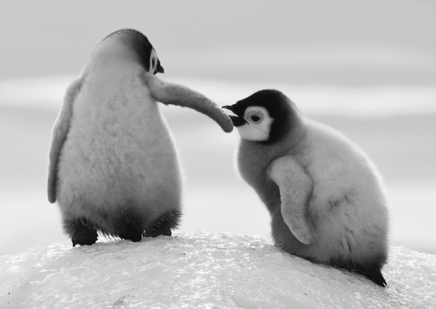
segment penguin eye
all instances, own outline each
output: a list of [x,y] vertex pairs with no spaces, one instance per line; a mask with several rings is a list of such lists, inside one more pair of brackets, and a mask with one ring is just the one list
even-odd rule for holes
[[252,110],[254,111],[249,111],[246,115],[246,120],[251,123],[255,124],[259,123],[264,119],[264,115],[261,111],[257,110]]

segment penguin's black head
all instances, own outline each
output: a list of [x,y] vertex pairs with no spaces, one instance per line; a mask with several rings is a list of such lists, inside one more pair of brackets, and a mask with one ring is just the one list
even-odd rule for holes
[[145,69],[153,74],[164,73],[164,69],[161,64],[155,50],[150,42],[147,37],[140,32],[136,30],[132,29],[121,29],[107,36],[103,41],[109,38],[114,38],[121,41],[128,48],[134,52],[139,59],[139,61]]
[[298,120],[297,109],[288,97],[281,92],[276,90],[261,90],[244,99],[239,101],[235,104],[230,106],[222,106],[232,111],[235,115],[230,115],[234,125],[238,130],[242,138],[248,140],[265,143],[272,143],[280,139],[291,129],[293,124]]

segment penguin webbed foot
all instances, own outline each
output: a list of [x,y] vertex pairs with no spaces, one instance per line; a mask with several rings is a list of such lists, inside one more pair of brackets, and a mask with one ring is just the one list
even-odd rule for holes
[[161,235],[170,236],[172,235],[172,229],[177,228],[179,220],[182,214],[178,211],[171,211],[162,215],[150,225],[150,227],[145,230],[143,234],[144,237],[156,237]]
[[95,243],[98,239],[98,235],[96,229],[91,226],[87,220],[76,219],[78,220],[64,222],[64,228],[71,237],[73,248],[77,245],[83,246],[84,245],[91,245]]
[[145,231],[144,232],[144,237],[156,237],[161,235],[170,236],[173,234],[169,225],[169,222],[165,220],[166,221],[163,221],[155,223]]

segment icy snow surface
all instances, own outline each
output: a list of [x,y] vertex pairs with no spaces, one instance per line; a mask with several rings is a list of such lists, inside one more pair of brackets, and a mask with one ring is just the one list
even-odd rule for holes
[[66,244],[53,244],[43,248],[34,249],[20,255],[0,257],[0,308],[127,308],[131,307],[148,308],[436,308],[436,256],[417,252],[401,247],[391,247],[390,258],[383,271],[389,287],[383,289],[362,277],[348,272],[314,264],[283,252],[273,246],[269,240],[261,237],[215,233],[197,232],[192,234],[178,233],[172,237],[160,237],[136,243],[128,241],[111,240],[93,245],[73,248]]

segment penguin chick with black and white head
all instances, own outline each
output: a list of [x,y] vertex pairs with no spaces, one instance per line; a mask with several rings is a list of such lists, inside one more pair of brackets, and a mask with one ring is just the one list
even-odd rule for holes
[[299,112],[293,102],[281,92],[274,90],[261,90],[231,106],[223,106],[236,114],[230,116],[241,137],[238,156],[238,168],[244,180],[255,190],[270,212],[273,238],[277,246],[290,253],[312,261],[346,269],[363,275],[382,287],[387,285],[381,271],[387,259],[388,223],[388,213],[385,197],[380,178],[373,164],[357,146],[340,133],[327,126],[308,119]]
[[181,178],[176,150],[170,133],[158,107],[158,102],[189,107],[207,115],[217,122],[226,133],[232,131],[233,125],[228,115],[213,102],[203,95],[184,86],[165,82],[157,78],[155,74],[165,72],[153,46],[142,33],[131,29],[123,29],[109,35],[95,48],[79,79],[73,82],[67,90],[64,101],[53,129],[49,160],[48,197],[51,203],[58,202],[60,208],[64,230],[72,240],[73,245],[90,245],[97,241],[99,231],[104,234],[140,242],[143,236],[171,235],[171,230],[177,227],[181,213]]

